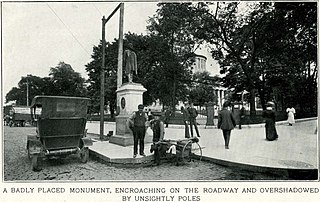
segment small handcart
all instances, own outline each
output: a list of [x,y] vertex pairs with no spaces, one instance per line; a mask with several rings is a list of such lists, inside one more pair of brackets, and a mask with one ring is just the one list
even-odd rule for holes
[[175,165],[186,164],[184,163],[189,162],[193,159],[199,159],[201,162],[202,156],[202,149],[198,142],[200,140],[196,137],[192,138],[191,138],[179,140],[174,140],[166,139],[161,141],[157,143],[152,144],[150,152],[151,151],[155,151],[156,149],[159,150],[160,154],[161,160],[165,160],[170,162],[174,162],[177,164]]

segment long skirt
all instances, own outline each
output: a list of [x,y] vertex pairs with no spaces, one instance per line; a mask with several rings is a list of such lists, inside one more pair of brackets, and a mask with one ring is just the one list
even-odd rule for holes
[[289,112],[288,115],[288,123],[291,124],[295,123],[294,114],[291,112]]
[[272,141],[278,138],[278,135],[274,124],[270,124],[272,125],[266,125],[265,127],[266,135],[266,139],[270,141]]

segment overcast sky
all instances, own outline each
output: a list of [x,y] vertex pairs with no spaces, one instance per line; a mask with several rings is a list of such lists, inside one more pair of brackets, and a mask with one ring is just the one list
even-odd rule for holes
[[[98,45],[101,38],[101,20],[103,15],[109,16],[120,2],[35,2],[31,3],[23,2],[4,2],[2,5],[2,58],[3,90],[4,96],[13,87],[17,85],[22,76],[29,74],[42,77],[48,76],[50,68],[55,66],[61,61],[70,64],[74,70],[80,73],[83,77],[87,78],[87,74],[85,70],[85,65],[90,62],[92,50],[93,46]],[[137,34],[146,33],[146,27],[148,18],[155,14],[157,7],[155,2],[140,3],[126,2],[124,8],[124,33],[129,31]],[[118,36],[119,10],[107,24],[106,29],[106,40],[111,41]],[[210,63],[206,66],[210,68]]]

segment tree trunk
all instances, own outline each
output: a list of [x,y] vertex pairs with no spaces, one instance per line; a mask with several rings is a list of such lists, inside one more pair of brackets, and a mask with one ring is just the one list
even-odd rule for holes
[[175,100],[176,96],[176,74],[174,74],[173,85],[172,100],[171,109],[172,107],[172,113],[175,114],[175,104],[176,98]]
[[256,111],[255,107],[256,109],[255,98],[255,89],[251,89],[250,92],[250,97],[249,95],[250,103],[250,115],[256,115]]

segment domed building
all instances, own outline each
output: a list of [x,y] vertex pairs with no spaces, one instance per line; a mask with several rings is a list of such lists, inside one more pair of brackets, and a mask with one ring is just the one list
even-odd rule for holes
[[[219,66],[215,62],[213,59],[208,61],[206,56],[201,54],[195,54],[194,58],[194,62],[191,68],[193,74],[199,72],[204,72],[206,71],[210,73],[210,75],[214,76],[219,74]],[[215,93],[217,97],[217,103],[216,107],[220,109],[222,108],[222,105],[225,100],[225,94],[227,89],[223,87],[216,87],[215,89]],[[208,52],[201,51],[201,48],[199,52],[203,52],[208,54]],[[207,61],[209,63],[208,70],[207,67]]]
[[192,66],[192,72],[194,73],[198,72],[202,72],[206,71],[206,67],[207,57],[204,57],[206,56],[196,54],[194,57],[194,61],[195,60]]

